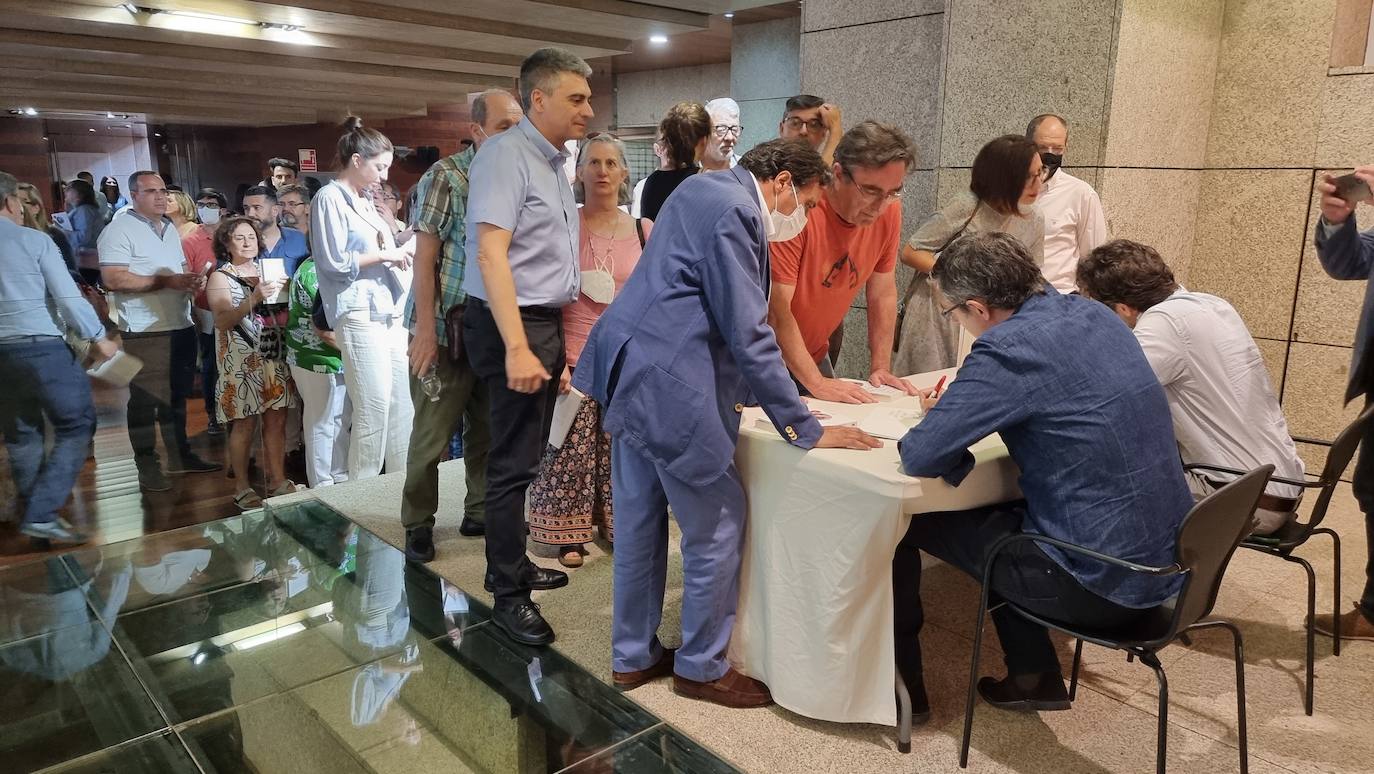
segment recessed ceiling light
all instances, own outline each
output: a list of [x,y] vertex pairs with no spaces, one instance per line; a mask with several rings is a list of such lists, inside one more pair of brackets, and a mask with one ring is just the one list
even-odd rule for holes
[[735,15],[733,12],[727,12],[723,15],[725,19],[733,19]]
[[38,112],[35,108],[31,107],[26,107],[28,108],[24,108],[24,114],[30,116],[34,116],[38,114]]
[[649,41],[651,44],[660,45],[668,44],[668,36],[661,34],[650,35]]
[[90,128],[89,127],[88,132],[92,133],[96,132],[96,129],[94,128]]

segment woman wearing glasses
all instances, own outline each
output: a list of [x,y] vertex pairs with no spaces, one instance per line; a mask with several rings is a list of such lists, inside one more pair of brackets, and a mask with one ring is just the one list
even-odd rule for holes
[[1043,264],[1043,219],[1033,206],[1041,193],[1046,169],[1033,142],[1020,135],[1004,135],[985,144],[974,160],[969,191],[927,219],[902,248],[901,261],[917,270],[905,295],[892,371],[900,375],[917,374],[955,366],[959,344],[958,326],[952,323],[934,295],[928,276],[940,252],[962,233],[1006,232],[1021,242],[1037,265]]
[[698,171],[697,162],[705,151],[712,131],[710,115],[704,106],[695,102],[680,102],[669,109],[660,123],[659,132],[664,149],[663,169],[656,170],[646,178],[640,204],[641,217],[651,222],[657,218],[660,210],[670,194],[685,180]]

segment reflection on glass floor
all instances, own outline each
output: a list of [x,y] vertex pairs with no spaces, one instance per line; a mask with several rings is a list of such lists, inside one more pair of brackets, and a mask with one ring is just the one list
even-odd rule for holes
[[398,550],[319,503],[308,502],[0,569],[0,768],[7,772],[330,772],[482,772],[524,774],[563,772],[730,772],[736,770],[553,650],[519,647],[490,625],[487,607],[421,566],[407,564]]

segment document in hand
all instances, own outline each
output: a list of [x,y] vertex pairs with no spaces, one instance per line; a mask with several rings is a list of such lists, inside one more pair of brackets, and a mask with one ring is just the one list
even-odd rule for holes
[[[284,281],[289,279],[285,266],[285,260],[281,258],[261,258],[260,263],[261,280],[267,282]],[[289,286],[284,282],[273,297],[264,302],[269,305],[282,304],[289,302]]]
[[554,412],[551,422],[549,444],[557,448],[561,448],[572,426],[583,399],[585,395],[574,388],[570,388],[568,393],[559,395],[556,401]]
[[874,410],[858,422],[858,428],[870,434],[880,438],[892,440],[900,440],[913,427],[919,423],[923,415],[919,409],[913,408],[892,408]]
[[110,358],[87,371],[89,376],[119,387],[127,386],[143,367],[143,361],[136,357],[128,354],[124,350],[119,350]]

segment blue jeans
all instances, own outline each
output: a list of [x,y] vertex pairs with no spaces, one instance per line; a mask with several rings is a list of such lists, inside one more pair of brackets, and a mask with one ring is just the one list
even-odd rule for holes
[[[0,393],[0,421],[8,447],[16,488],[26,503],[23,524],[52,522],[71,493],[86,457],[97,423],[88,378],[64,341],[57,337],[34,337],[30,340],[0,343],[0,370],[8,384]],[[53,448],[45,454],[44,415],[54,428]]]

